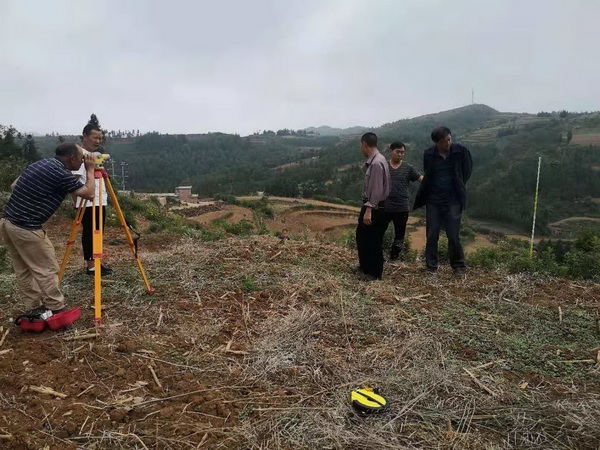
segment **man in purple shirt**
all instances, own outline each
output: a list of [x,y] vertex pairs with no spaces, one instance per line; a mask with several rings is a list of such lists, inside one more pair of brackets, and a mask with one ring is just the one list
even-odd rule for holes
[[364,134],[361,138],[361,149],[363,154],[367,159],[365,166],[365,175],[363,191],[363,205],[358,220],[356,235],[360,272],[375,279],[382,279],[384,262],[383,251],[383,241],[386,225],[384,214],[384,201],[389,196],[391,182],[389,170],[386,158],[377,150],[377,136],[370,132]]

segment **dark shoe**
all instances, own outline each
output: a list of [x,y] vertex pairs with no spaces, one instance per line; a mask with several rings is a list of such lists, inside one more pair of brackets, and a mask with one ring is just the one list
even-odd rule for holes
[[[113,270],[103,265],[101,265],[101,276],[104,276],[109,275],[113,273]],[[89,269],[90,268],[86,269],[86,274],[89,275],[95,275],[95,268]]]
[[29,310],[23,313],[21,317],[26,317],[32,320],[45,320],[50,317],[54,314],[48,309],[44,306],[39,306],[39,307]]
[[463,277],[465,274],[465,269],[463,268],[455,268],[454,271],[454,275],[457,277]]
[[69,310],[70,308],[65,306],[65,307],[62,308],[57,310],[52,310],[52,314],[55,315]]
[[24,315],[36,315],[44,313],[48,309],[43,305],[38,307],[27,311],[22,314]]
[[403,252],[404,245],[392,245],[391,251],[390,254],[390,260],[394,261],[398,259]]

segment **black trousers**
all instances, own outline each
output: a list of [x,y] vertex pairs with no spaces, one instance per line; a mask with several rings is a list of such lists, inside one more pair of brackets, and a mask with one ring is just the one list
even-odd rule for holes
[[384,262],[383,251],[383,239],[387,225],[384,215],[384,212],[382,208],[372,209],[372,221],[371,225],[367,225],[362,221],[367,208],[363,205],[358,219],[358,223],[356,231],[356,239],[360,269],[366,274],[374,277],[378,279],[382,278]]
[[426,208],[426,264],[429,269],[434,270],[438,268],[438,244],[439,236],[442,225],[444,226],[448,240],[448,248],[451,267],[454,269],[465,268],[464,252],[460,240],[460,230],[462,215],[462,205],[458,203],[448,205],[427,203]]
[[[82,220],[82,234],[81,239],[84,257],[84,260],[88,261],[93,260],[93,230],[92,211],[92,207],[86,207]],[[106,217],[106,207],[102,205],[102,230],[104,228]],[[96,227],[99,223],[99,214],[100,206],[96,206]]]
[[384,234],[388,227],[390,222],[393,222],[394,230],[394,240],[391,251],[390,258],[391,260],[397,259],[400,253],[404,248],[404,242],[409,214],[409,212],[384,212],[385,226]]

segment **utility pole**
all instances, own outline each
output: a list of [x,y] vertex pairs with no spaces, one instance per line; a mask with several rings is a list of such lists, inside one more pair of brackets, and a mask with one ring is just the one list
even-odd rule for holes
[[128,164],[125,162],[121,162],[121,190],[123,191],[127,190],[125,189],[126,183],[126,179],[128,176],[126,170]]
[[474,104],[474,88],[472,88],[472,103],[470,104]]

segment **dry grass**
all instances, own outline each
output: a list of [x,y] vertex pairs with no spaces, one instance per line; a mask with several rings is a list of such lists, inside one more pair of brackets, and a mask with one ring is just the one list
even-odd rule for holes
[[[204,243],[186,236],[168,245],[143,250],[142,258],[157,292],[147,297],[127,253],[117,253],[112,260],[118,275],[105,285],[105,323],[99,338],[90,343],[64,340],[62,335],[42,335],[35,340],[11,334],[5,347],[15,349],[0,362],[0,369],[38,366],[44,370],[17,373],[1,390],[0,434],[12,434],[10,443],[41,448],[45,445],[98,450],[119,448],[370,449],[439,448],[443,449],[594,448],[600,446],[600,409],[599,368],[593,364],[565,364],[562,359],[587,359],[600,337],[595,332],[593,319],[600,295],[599,285],[590,284],[563,291],[564,322],[557,323],[555,296],[569,282],[475,272],[460,280],[443,272],[435,278],[424,275],[415,263],[387,267],[384,282],[357,281],[351,269],[355,262],[355,253],[330,243],[294,242],[283,245],[269,235]],[[359,418],[349,404],[349,391],[361,385],[378,386],[391,403],[384,414]],[[65,292],[83,306],[88,300],[89,279],[70,270],[65,283]],[[43,399],[18,389],[34,382],[68,394],[65,400]],[[87,332],[91,311],[87,307],[85,319],[65,335]],[[66,377],[76,368],[80,381],[71,384]],[[48,353],[38,356],[40,340]]]

